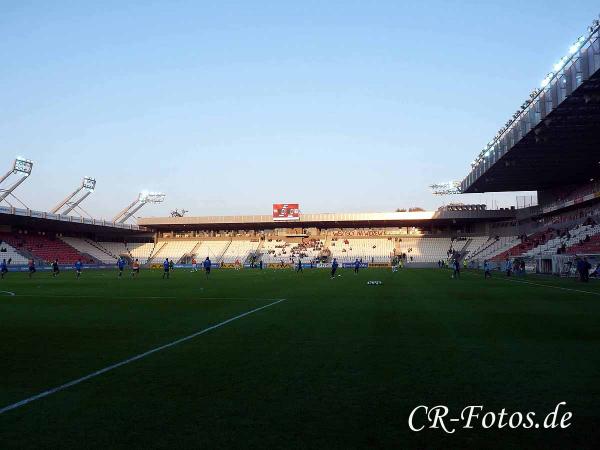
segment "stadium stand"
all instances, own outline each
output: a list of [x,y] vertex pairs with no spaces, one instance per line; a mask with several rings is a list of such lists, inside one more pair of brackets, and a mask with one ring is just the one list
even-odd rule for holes
[[170,241],[161,242],[159,248],[151,257],[147,263],[160,263],[166,258],[177,263],[185,256],[193,253],[195,248],[199,245],[199,241],[177,240]]
[[35,234],[23,233],[21,234],[0,234],[0,239],[7,242],[16,250],[20,252],[25,251],[41,262],[49,263],[58,258],[60,264],[73,264],[80,258],[87,263],[93,263],[97,261],[90,255],[87,256],[79,252],[74,248],[56,237],[43,234]]
[[0,240],[0,260],[5,259],[14,265],[26,264],[28,262],[28,258],[19,253],[16,249],[6,242]]
[[478,260],[483,262],[485,260],[496,260],[498,255],[501,255],[509,249],[514,247],[519,241],[518,236],[507,236],[503,237],[490,237],[485,240],[481,246],[468,256],[468,260]]
[[217,263],[222,262],[223,256],[227,250],[228,247],[231,243],[231,241],[204,241],[194,250],[193,254],[199,259],[203,259],[210,256],[211,261]]
[[392,238],[386,239],[373,239],[369,238],[361,239],[351,239],[337,238],[330,243],[331,256],[336,258],[341,262],[351,262],[357,259],[367,262],[376,263],[389,263],[394,253],[394,243]]
[[451,238],[437,237],[428,238],[418,237],[402,237],[399,243],[399,252],[407,254],[407,262],[432,263],[436,262],[440,260],[445,261],[448,257],[452,242]]
[[227,248],[222,257],[222,262],[227,264],[234,263],[238,261],[243,264],[246,261],[250,254],[255,253],[259,246],[259,241],[257,240],[252,241],[240,240],[234,240]]
[[101,247],[100,243],[96,243],[87,239],[62,236],[64,237],[59,238],[67,244],[76,249],[81,253],[90,255],[97,260],[105,264],[115,263],[117,258]]
[[151,258],[157,247],[154,243],[128,243],[127,248],[131,255],[132,259],[138,259],[141,264],[146,264]]

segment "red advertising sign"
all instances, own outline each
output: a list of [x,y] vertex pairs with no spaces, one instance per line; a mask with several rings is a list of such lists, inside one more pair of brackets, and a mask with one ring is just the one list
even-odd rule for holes
[[292,204],[273,204],[273,221],[279,221],[300,220],[300,213],[299,204],[296,203]]

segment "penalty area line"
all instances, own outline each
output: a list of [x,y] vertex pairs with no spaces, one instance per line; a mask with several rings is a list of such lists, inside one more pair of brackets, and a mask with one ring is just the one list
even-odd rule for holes
[[4,407],[0,409],[0,415],[23,406],[34,401],[38,400],[64,390],[93,378],[151,355],[195,338],[232,322],[285,301],[287,299],[280,299],[271,303],[245,312],[189,335],[171,342],[144,352],[81,377],[56,387],[52,388],[20,401]]

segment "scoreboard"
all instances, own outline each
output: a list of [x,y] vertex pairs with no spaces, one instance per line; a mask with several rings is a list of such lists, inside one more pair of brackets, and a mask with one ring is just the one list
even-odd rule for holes
[[292,221],[300,219],[300,211],[298,203],[292,203],[288,204],[273,204],[273,221]]

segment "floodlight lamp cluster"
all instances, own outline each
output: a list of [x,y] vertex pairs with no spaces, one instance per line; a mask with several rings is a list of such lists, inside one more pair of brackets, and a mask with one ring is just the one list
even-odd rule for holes
[[33,167],[33,161],[19,156],[14,160],[13,169],[13,173],[21,173],[26,176],[28,176],[31,174]]
[[462,192],[459,181],[451,181],[447,182],[436,183],[429,186],[429,187],[434,195],[450,195],[461,194]]
[[[0,177],[0,203],[6,202],[10,207],[14,207],[13,200],[21,204],[25,209],[29,209],[14,193],[15,189],[27,180],[32,171],[34,163],[31,160],[18,155],[13,162],[12,166],[9,171]],[[85,176],[75,190],[50,210],[52,214],[68,215],[73,212],[82,217],[85,215],[92,218],[81,206],[82,202],[95,191],[96,185],[96,178],[89,176]],[[113,220],[113,222],[123,223],[130,218],[147,203],[155,204],[164,202],[166,194],[159,192],[153,192],[146,190],[142,190],[137,196],[134,201],[118,214]]]
[[93,192],[95,189],[96,184],[96,180],[94,178],[86,176],[85,178],[84,176],[82,183],[82,187],[88,191],[89,192]]
[[157,192],[150,192],[145,190],[141,192],[140,193],[138,198],[140,202],[145,203],[161,203],[164,201],[166,194]]

